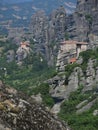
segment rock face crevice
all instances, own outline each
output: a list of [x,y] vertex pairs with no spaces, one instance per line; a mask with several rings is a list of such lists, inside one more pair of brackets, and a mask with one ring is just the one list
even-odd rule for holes
[[[50,93],[52,97],[58,99],[58,100],[60,99],[64,100],[62,99],[68,99],[69,95],[70,97],[71,92],[73,92],[77,90],[80,86],[83,86],[82,92],[93,91],[95,89],[97,89],[98,81],[97,82],[98,74],[98,67],[95,67],[96,63],[96,60],[94,59],[89,59],[88,62],[87,67],[85,71],[85,74],[81,67],[75,67],[70,74],[69,77],[66,77],[66,71],[64,75],[64,70],[63,72],[59,72],[58,75],[47,81],[49,83],[50,87]],[[68,80],[67,83],[68,81],[67,85],[65,81]]]
[[57,52],[58,45],[56,44],[60,41],[64,39],[66,27],[66,12],[64,8],[64,7],[61,6],[61,7],[51,13],[50,16],[46,16],[45,12],[42,11],[38,12],[32,16],[30,27],[30,31],[32,36],[35,41],[35,43],[34,47],[36,52],[39,53],[40,53],[45,56],[46,59],[48,63],[49,66],[54,65],[54,58]]

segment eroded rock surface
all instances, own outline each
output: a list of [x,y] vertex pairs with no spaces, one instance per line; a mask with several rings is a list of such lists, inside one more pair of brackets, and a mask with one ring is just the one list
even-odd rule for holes
[[[36,102],[29,98],[25,95],[21,93],[16,91],[15,89],[8,87],[6,87],[0,80],[0,130],[67,130],[67,127],[56,118],[48,111],[46,111],[44,106],[42,105],[37,104]],[[28,100],[25,100],[26,99]]]

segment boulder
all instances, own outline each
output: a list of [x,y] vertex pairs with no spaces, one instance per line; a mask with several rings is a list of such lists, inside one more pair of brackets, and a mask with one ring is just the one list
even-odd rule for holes
[[79,109],[85,105],[86,103],[87,105],[88,100],[85,100],[83,101],[76,106],[77,109]]
[[94,100],[90,102],[75,112],[78,114],[80,114],[88,110],[93,106],[96,101],[96,99],[94,99]]
[[98,110],[94,110],[93,114],[94,116],[98,116]]
[[51,112],[56,115],[60,112],[60,109],[61,103],[59,103],[55,104],[51,109]]
[[0,130],[34,130],[67,130],[67,126],[59,120],[52,114],[48,111],[46,109],[44,106],[38,103],[32,98],[31,99],[26,95],[21,92],[13,93],[13,91],[9,91],[8,92],[9,88],[7,89],[6,85],[2,85],[2,87],[0,91],[0,95],[2,92],[2,94],[0,98]]
[[36,100],[34,101],[40,104],[42,103],[42,98],[40,93],[36,95],[33,95],[30,97],[34,100]]

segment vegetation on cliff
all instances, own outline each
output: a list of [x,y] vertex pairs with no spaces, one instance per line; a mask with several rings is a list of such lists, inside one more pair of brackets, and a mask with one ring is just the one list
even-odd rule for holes
[[[93,101],[96,97],[97,99],[97,95],[92,95],[92,92],[91,92],[84,94],[83,95],[82,90],[83,86],[79,86],[81,87],[76,91],[71,93],[69,98],[68,101],[66,101],[62,104],[60,113],[58,115],[61,119],[67,121],[68,125],[71,126],[72,129],[75,130],[97,130],[98,128],[97,121],[98,123],[98,117],[93,115],[94,110],[97,110],[98,108],[98,98],[97,100],[93,106],[92,106],[90,110],[87,110],[87,111],[80,114],[78,114],[76,113],[77,109],[76,107],[78,104],[86,99],[90,100],[88,101]],[[84,105],[86,105],[85,103]]]
[[[3,48],[1,52],[0,63],[0,78],[7,84],[14,87],[19,90],[21,90],[28,94],[29,95],[41,93],[43,101],[43,103],[47,106],[51,107],[54,105],[54,101],[50,94],[49,93],[49,85],[46,83],[42,83],[46,80],[56,75],[56,73],[55,68],[49,68],[44,58],[42,62],[40,59],[41,55],[34,55],[33,53],[25,59],[22,66],[18,66],[15,61],[10,62],[8,63],[6,59],[6,53],[10,48],[16,51],[17,46],[10,43],[8,44],[1,42],[0,45],[0,47],[4,47]],[[89,130],[92,129],[97,130],[97,117],[92,115],[93,111],[98,107],[97,101],[96,100],[96,104],[89,110],[88,111],[78,115],[77,113],[76,115],[76,105],[77,105],[84,100],[89,99],[90,95],[92,100],[98,95],[92,96],[93,91],[85,94],[82,93],[83,86],[79,86],[81,87],[76,91],[71,93],[69,99],[62,104],[60,114],[59,112],[59,117],[64,120],[68,122],[68,123],[72,128],[76,130],[80,129],[81,130],[85,128],[85,130]],[[98,61],[98,48],[93,50],[88,50],[84,52],[80,53],[80,57],[81,55],[83,59],[83,63],[80,65],[76,63],[68,65],[65,68],[65,73],[66,77],[65,84],[68,84],[68,79],[75,67],[81,67],[85,74],[85,72],[87,67],[88,59],[97,59],[95,60]],[[98,66],[98,62],[97,62],[96,62],[95,67]],[[3,69],[6,68],[6,70]],[[94,123],[89,123],[92,122]]]
[[[97,130],[98,128],[97,121],[98,123],[98,115],[95,116],[94,114],[94,110],[98,110],[98,88],[96,84],[94,85],[93,83],[93,89],[85,92],[82,90],[86,87],[82,85],[78,86],[80,87],[74,92],[70,93],[69,99],[64,101],[61,107],[60,113],[58,115],[61,119],[67,121],[68,125],[74,130]],[[95,49],[87,50],[87,51],[80,53],[80,55],[83,59],[83,60],[82,64],[78,64],[76,63],[67,65],[65,68],[65,74],[66,76],[65,85],[68,85],[69,79],[69,77],[75,68],[78,67],[82,69],[86,78],[86,73],[88,65],[89,59],[94,60],[95,62],[93,67],[95,68],[98,67],[98,48]],[[88,109],[89,105],[86,104],[91,103],[95,100],[97,101],[92,105],[92,107]],[[78,113],[78,109],[80,109],[83,112]],[[85,112],[82,108],[85,108],[86,111]],[[80,108],[78,108],[79,104],[81,104],[80,107]]]
[[[44,58],[42,61],[41,58],[43,58],[41,54],[40,55],[36,55],[33,53],[23,60],[23,64],[24,65],[20,66],[17,65],[15,60],[11,62],[7,62],[6,58],[6,54],[10,47],[15,51],[16,51],[17,46],[15,45],[11,46],[11,45],[10,41],[9,44],[3,43],[1,41],[0,45],[1,48],[4,47],[1,50],[0,63],[0,79],[4,81],[7,85],[13,86],[13,87],[26,93],[29,95],[35,95],[40,93],[43,100],[43,104],[44,104],[47,106],[52,107],[54,104],[55,103],[53,99],[49,93],[49,88],[50,90],[49,84],[43,82],[50,78],[51,78],[58,74],[57,73],[55,70],[55,68],[52,68],[48,67],[47,63]],[[95,90],[89,91],[87,93],[83,93],[82,89],[85,87],[80,85],[79,89],[76,91],[71,93],[68,100],[63,102],[60,113],[57,115],[63,120],[65,120],[72,129],[73,127],[73,130],[83,130],[81,129],[90,130],[96,130],[98,129],[97,124],[98,120],[97,116],[94,116],[93,114],[94,110],[97,110],[98,108],[98,100],[96,100],[96,103],[88,110],[87,111],[80,114],[77,114],[77,110],[76,106],[80,103],[86,99],[89,101],[92,101],[97,98],[97,94],[98,93],[94,94]],[[83,63],[81,64],[74,63],[66,66],[65,69],[64,75],[67,77],[65,81],[66,86],[68,83],[68,79],[72,72],[76,67],[81,67],[84,73],[85,74],[89,58],[90,59],[96,59],[96,61],[94,65],[95,69],[98,65],[98,49],[93,49],[95,50],[88,50],[84,52],[80,53],[80,57],[81,55],[83,59]]]
[[[8,85],[12,86],[18,90],[20,90],[28,94],[29,95],[41,93],[43,100],[44,105],[53,106],[54,102],[50,95],[49,94],[49,85],[43,83],[44,81],[53,76],[56,74],[54,67],[48,67],[47,63],[46,63],[45,59],[40,60],[42,59],[40,58],[44,58],[40,55],[37,55],[33,53],[32,53],[29,55],[23,61],[23,63],[20,67],[15,60],[11,62],[7,62],[7,57],[6,59],[7,51],[10,49],[16,51],[18,47],[10,42],[8,43],[4,43],[0,42],[2,48],[3,46],[3,49],[0,58],[0,79],[2,80]],[[10,47],[11,45],[11,48]]]

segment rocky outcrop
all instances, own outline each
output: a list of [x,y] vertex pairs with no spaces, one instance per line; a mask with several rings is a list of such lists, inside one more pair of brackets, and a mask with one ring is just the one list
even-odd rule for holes
[[[75,67],[70,73],[69,77],[66,77],[66,71],[64,75],[64,69],[63,71],[58,73],[58,76],[56,76],[51,79],[47,81],[49,83],[50,87],[50,93],[52,97],[57,99],[58,101],[60,100],[62,101],[64,99],[68,99],[68,98],[70,94],[70,93],[75,91],[81,86],[83,86],[82,92],[84,93],[90,91],[97,92],[98,90],[97,85],[98,87],[98,80],[97,82],[98,76],[98,67],[94,67],[96,66],[96,60],[94,59],[89,59],[88,62],[87,67],[85,71],[85,74],[81,67]],[[79,64],[76,65],[78,66],[80,65],[80,61]],[[65,68],[66,70],[66,65]],[[69,71],[68,69],[67,71]]]
[[83,106],[87,103],[88,103],[88,100],[85,100],[83,101],[76,106],[77,109],[81,108]]
[[[91,45],[92,43],[93,45],[97,43],[96,38],[97,35],[98,37],[98,25],[97,21],[98,21],[97,17],[98,13],[98,1],[96,0],[77,0],[77,4],[75,13],[71,14],[73,15],[68,16],[67,20],[66,18],[67,24],[67,29],[69,36],[69,38],[81,41],[89,41]],[[93,37],[93,42],[92,40]],[[98,41],[98,38],[97,39]]]
[[57,71],[61,71],[61,72],[65,70],[65,66],[69,63],[70,55],[73,53],[71,52],[75,53],[74,52],[76,53],[75,49],[73,47],[73,50],[70,49],[69,51],[67,50],[61,50],[61,47],[58,52],[57,60],[56,67]]
[[68,99],[69,96],[71,92],[76,91],[79,87],[80,85],[84,85],[85,83],[85,78],[83,74],[82,69],[80,67],[76,67],[78,68],[75,68],[71,74],[68,79],[68,85],[65,84],[65,81],[67,77],[63,74],[65,73],[57,74],[59,75],[47,81],[49,83],[50,87],[50,93],[52,97],[57,99],[58,101],[60,100],[62,101],[64,99]]
[[41,53],[46,59],[48,63],[48,65],[53,65],[54,63],[54,58],[57,52],[57,43],[62,40],[63,40],[65,36],[66,24],[65,17],[66,19],[66,12],[64,8],[62,7],[60,7],[60,8],[52,12],[50,16],[46,16],[46,14],[42,11],[38,12],[32,16],[30,27],[30,31],[35,42],[34,49],[35,47],[35,52],[37,53]]
[[49,92],[53,98],[57,99],[56,103],[57,102],[62,101],[66,95],[65,96],[66,90],[66,86],[64,85],[65,81],[65,76],[58,76],[60,75],[53,77],[54,78],[47,80],[49,81],[45,81],[50,85],[50,91]]
[[33,98],[29,98],[25,95],[24,94],[17,91],[16,90],[9,87],[6,87],[0,80],[0,130],[59,130],[67,130],[67,127],[56,118],[48,111],[47,111],[43,105],[40,105],[36,103],[36,102],[31,99]]
[[[61,7],[56,10],[55,10],[48,16],[47,17],[44,11],[40,11],[36,13],[32,16],[30,27],[30,37],[34,39],[35,43],[34,47],[36,53],[41,53],[46,59],[48,63],[48,65],[53,66],[54,62],[55,56],[57,56],[58,43],[64,40],[69,39],[73,40],[80,41],[88,42],[90,44],[89,48],[93,47],[98,46],[98,28],[97,19],[98,11],[97,6],[98,8],[98,4],[97,0],[92,1],[92,0],[87,1],[83,0],[78,0],[77,3],[77,7],[74,13],[70,15],[67,16],[64,7],[61,6]],[[63,67],[63,62],[62,65]]]
[[15,54],[14,50],[9,50],[7,53],[7,62],[12,62],[15,58]]
[[90,109],[95,103],[97,99],[94,99],[94,100],[85,105],[80,109],[75,112],[78,114],[80,114]]
[[31,97],[34,101],[35,100],[36,103],[42,104],[42,98],[40,93],[36,95],[32,95]]
[[[26,41],[22,43],[21,42],[17,50],[12,49],[14,50],[8,50],[6,54],[7,62],[11,62],[15,61],[18,63],[16,64],[20,64],[19,65],[23,63],[23,60],[27,58],[32,52],[32,50],[30,46],[29,41]],[[26,46],[26,44],[27,44],[27,45]]]
[[71,74],[68,79],[68,91],[66,91],[70,93],[69,94],[73,91],[77,90],[78,89],[80,85],[84,85],[85,83],[85,78],[81,68],[80,67],[76,67]]
[[32,49],[29,47],[25,48],[27,49],[20,47],[19,47],[16,53],[16,58],[18,63],[23,61],[23,59],[25,59],[30,53],[31,51],[32,53]]
[[96,76],[98,75],[96,69],[97,68],[94,68],[96,61],[97,60],[93,60],[89,59],[88,64],[86,71],[86,79],[85,86],[83,90],[83,91],[87,91],[95,89],[94,88],[97,84]]
[[[98,18],[97,20],[98,11],[97,6],[98,8],[98,1],[96,0],[92,1],[92,0],[87,1],[83,0],[77,0],[77,7],[74,13],[70,15],[67,16],[64,7],[61,6],[61,7],[56,10],[54,10],[51,14],[47,16],[44,11],[39,11],[32,16],[29,29],[29,33],[27,37],[27,35],[25,35],[24,30],[20,29],[12,29],[14,30],[10,32],[9,38],[11,38],[11,36],[16,38],[15,42],[16,41],[17,41],[18,34],[21,38],[33,39],[35,43],[34,46],[34,53],[35,51],[38,55],[40,53],[44,56],[48,63],[48,65],[53,66],[55,62],[55,58],[57,55],[58,43],[61,41],[68,39],[80,41],[85,41],[90,43],[91,47],[98,46],[98,23],[97,24]],[[15,35],[15,36],[12,35],[16,34]],[[18,40],[19,41],[22,39]]]
[[70,39],[73,39],[79,41],[85,41],[89,40],[87,39],[88,37],[87,36],[89,31],[89,27],[87,21],[85,20],[85,16],[80,16],[79,12],[75,12],[75,13],[67,18],[67,31]]
[[[66,24],[66,12],[64,7],[62,6],[60,7],[56,10],[51,13],[49,22],[50,28],[50,35],[51,35],[50,39],[51,41],[51,36],[53,41],[54,40],[57,42],[65,39]],[[51,30],[54,30],[54,34],[52,36],[51,32]]]
[[94,116],[98,116],[98,110],[94,110],[93,114]]
[[52,107],[51,112],[56,115],[60,112],[61,103],[58,103],[56,104]]

